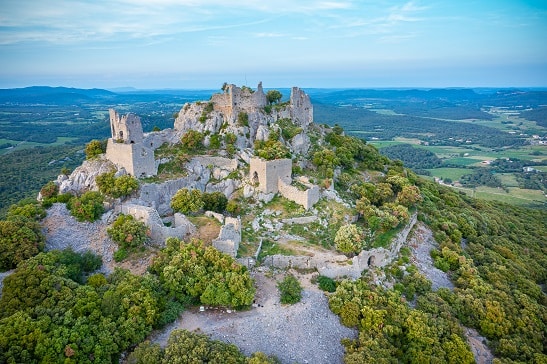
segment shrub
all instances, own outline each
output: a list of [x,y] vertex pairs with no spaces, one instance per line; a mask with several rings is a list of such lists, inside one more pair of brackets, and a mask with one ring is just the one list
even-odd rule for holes
[[181,138],[181,142],[184,148],[188,151],[196,151],[202,148],[203,146],[204,135],[200,132],[195,130],[190,130],[184,134]]
[[93,159],[102,154],[106,152],[106,142],[97,140],[93,140],[86,144],[85,150],[86,158],[87,159]]
[[59,191],[59,187],[52,180],[45,185],[41,188],[40,193],[42,197],[42,199],[48,199],[57,196],[57,195]]
[[8,210],[7,217],[10,220],[18,216],[21,216],[36,221],[40,220],[46,216],[45,208],[39,204],[39,202],[33,199],[24,199],[15,204],[10,206]]
[[360,228],[353,224],[347,224],[342,226],[341,226],[337,232],[334,240],[336,249],[341,252],[347,254],[359,253],[362,249],[363,243],[363,232]]
[[319,285],[319,288],[324,291],[331,292],[335,292],[336,288],[336,282],[332,279],[328,277],[324,276],[319,276],[317,280]]
[[171,206],[174,211],[183,213],[184,214],[193,213],[197,212],[203,208],[204,204],[201,191],[196,189],[190,190],[186,188],[182,188],[176,193],[171,200]]
[[240,213],[241,209],[240,205],[234,200],[230,200],[227,204],[226,209],[227,212],[233,215],[236,215]]
[[139,183],[137,179],[129,175],[123,175],[119,177],[115,177],[115,172],[108,172],[100,175],[96,177],[96,182],[100,192],[108,196],[115,198],[125,197],[129,195],[138,189]]
[[148,239],[148,229],[144,223],[136,220],[132,215],[127,215],[121,214],[114,222],[111,227],[107,229],[108,234],[112,240],[116,242],[120,248],[129,249],[133,249],[141,247],[145,244]]
[[68,201],[67,206],[73,216],[80,222],[85,221],[94,221],[101,217],[104,211],[103,201],[103,197],[99,192],[93,191],[88,191],[80,197],[74,197]]
[[247,113],[245,112],[239,112],[238,117],[238,125],[244,127],[249,127],[249,118]]
[[204,211],[213,211],[219,213],[223,212],[227,209],[228,200],[225,195],[221,192],[217,192],[207,193],[202,194],[203,206]]
[[281,303],[286,304],[292,304],[296,303],[300,301],[302,297],[302,288],[298,280],[292,275],[287,275],[277,286],[279,290],[280,294],[280,299]]

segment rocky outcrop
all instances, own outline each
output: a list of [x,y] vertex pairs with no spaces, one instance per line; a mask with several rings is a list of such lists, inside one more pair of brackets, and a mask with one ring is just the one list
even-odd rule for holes
[[[214,94],[209,102],[187,103],[180,110],[174,124],[175,134],[179,137],[191,129],[207,134],[221,134],[234,133],[237,137],[236,148],[241,149],[253,146],[255,140],[266,140],[269,135],[269,127],[278,120],[288,118],[305,131],[313,121],[313,108],[309,96],[303,91],[296,87],[292,88],[289,103],[282,105],[277,105],[266,113],[267,100],[262,88],[262,84],[260,82],[255,92],[246,87],[240,88],[234,85],[227,85],[222,93]],[[309,148],[309,142],[303,134],[294,138],[289,146],[296,155],[306,153]],[[240,113],[246,114],[246,121],[242,122],[239,118]]]
[[98,175],[109,172],[116,171],[117,169],[115,165],[110,161],[103,158],[88,160],[84,161],[82,165],[76,168],[68,177],[64,175],[60,175],[57,180],[57,184],[59,185],[59,193],[67,193],[80,194],[86,191],[92,190],[94,191],[98,190],[95,180]]

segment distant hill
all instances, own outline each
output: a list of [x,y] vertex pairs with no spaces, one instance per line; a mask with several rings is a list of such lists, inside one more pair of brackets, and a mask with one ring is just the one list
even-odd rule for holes
[[30,104],[34,103],[49,104],[70,104],[79,103],[95,99],[102,99],[115,97],[116,93],[101,89],[82,89],[62,87],[32,86],[32,87],[9,89],[0,89],[0,102],[19,103]]

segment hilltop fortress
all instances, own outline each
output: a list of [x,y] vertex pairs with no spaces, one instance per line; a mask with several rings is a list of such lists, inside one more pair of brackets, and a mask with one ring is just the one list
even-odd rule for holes
[[[197,131],[205,136],[203,144],[209,148],[213,134],[224,138],[229,133],[236,137],[233,147],[236,153],[230,157],[226,152],[227,142],[224,141],[216,156],[206,155],[192,157],[184,167],[187,171],[186,176],[155,183],[142,183],[138,193],[116,211],[130,214],[149,225],[154,240],[161,244],[167,236],[183,237],[195,231],[186,219],[177,215],[169,229],[161,221],[161,216],[171,216],[170,200],[180,188],[198,189],[205,192],[221,191],[229,199],[233,192],[244,186],[244,197],[254,196],[259,201],[269,201],[278,193],[310,210],[320,197],[320,189],[306,180],[299,181],[300,189],[292,185],[292,172],[293,160],[288,158],[266,161],[255,156],[253,148],[255,141],[267,141],[271,133],[277,127],[276,122],[282,119],[288,120],[301,130],[289,140],[280,139],[294,157],[306,155],[310,147],[310,141],[306,132],[313,123],[313,109],[309,96],[297,87],[292,87],[289,101],[282,103],[270,104],[260,82],[254,91],[247,87],[240,88],[234,85],[225,85],[222,93],[213,94],[209,101],[188,103],[181,108],[174,122],[174,128],[144,134],[139,116],[132,114],[120,115],[113,109],[109,110],[111,133],[103,160],[87,161],[73,172],[69,178],[59,177],[60,192],[80,193],[88,189],[96,190],[95,176],[110,170],[116,170],[117,175],[128,174],[139,178],[156,176],[161,163],[168,163],[169,159],[154,159],[154,150],[165,144],[174,145],[180,143],[181,137],[190,130]],[[217,220],[226,225],[213,243],[221,250],[235,256],[241,237],[241,224],[217,216]],[[246,175],[238,172],[248,168],[250,172]]]

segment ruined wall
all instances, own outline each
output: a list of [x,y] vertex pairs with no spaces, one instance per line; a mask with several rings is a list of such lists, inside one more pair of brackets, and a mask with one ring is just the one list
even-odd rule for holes
[[219,93],[212,95],[211,100],[214,104],[214,110],[223,113],[226,119],[232,121],[236,120],[239,112],[243,111],[249,113],[254,113],[262,110],[267,103],[266,97],[263,91],[262,84],[260,81],[255,91],[251,93],[248,89],[242,89],[232,84],[227,86],[227,90],[223,93]]
[[281,159],[270,161],[266,161],[259,158],[250,158],[250,178],[253,183],[259,183],[259,189],[264,193],[275,193],[279,192],[278,183],[279,178],[287,179],[291,180],[292,170],[292,161],[289,159]]
[[298,125],[305,127],[313,123],[313,107],[310,99],[308,95],[303,91],[297,87],[293,87],[291,91],[290,102],[290,115],[292,120]]
[[320,195],[319,187],[315,185],[309,187],[307,190],[303,191],[294,186],[291,185],[292,180],[283,179],[279,179],[278,184],[279,193],[284,197],[302,206],[307,210],[319,201]]
[[143,138],[143,131],[141,122],[139,117],[133,114],[129,113],[121,117],[114,109],[109,109],[110,122],[111,126],[111,132],[113,140],[119,140],[125,143],[138,143],[142,142]]
[[359,255],[349,259],[343,255],[332,256],[329,260],[319,259],[315,257],[301,256],[289,256],[277,255],[269,256],[264,259],[263,265],[279,268],[316,269],[320,274],[334,279],[345,277],[356,279],[361,276],[363,270],[375,267],[383,267],[391,263],[398,255],[400,249],[406,241],[410,231],[416,223],[418,214],[414,214],[409,222],[402,231],[398,233],[396,238],[392,242],[390,249],[378,248],[362,251]]
[[142,145],[142,143],[132,144],[119,143],[110,138],[109,138],[107,143],[106,158],[118,166],[118,168],[122,167],[131,175],[136,177],[149,176],[157,175],[157,167],[154,158],[154,154],[153,150]]
[[153,243],[157,245],[163,246],[167,237],[176,237],[182,239],[189,235],[193,234],[196,230],[195,226],[188,221],[184,215],[179,214],[175,214],[174,227],[168,227],[164,225],[157,211],[153,208],[132,204],[124,204],[118,208],[121,213],[133,216],[136,220],[143,222],[150,230],[150,237]]
[[221,228],[219,235],[212,243],[213,247],[222,252],[230,255],[236,257],[240,242],[241,242],[241,223],[240,218],[224,217],[224,223]]

